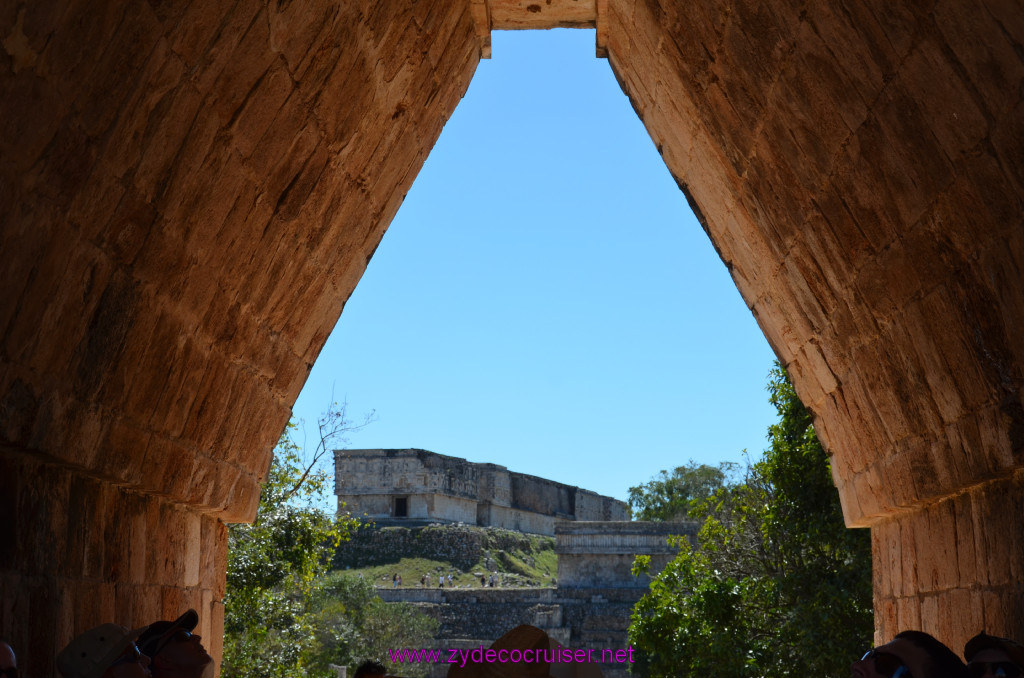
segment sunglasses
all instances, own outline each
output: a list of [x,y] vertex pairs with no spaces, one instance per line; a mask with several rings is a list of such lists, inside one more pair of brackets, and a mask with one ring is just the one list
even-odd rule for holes
[[146,654],[151,657],[157,655],[170,641],[181,642],[186,642],[190,640],[194,634],[187,630],[178,628],[171,634],[161,638],[157,637],[149,639],[144,645],[146,648]]
[[873,660],[875,672],[887,678],[913,678],[913,675],[900,658],[890,653],[873,649],[866,653],[861,659],[861,661]]
[[130,644],[121,656],[110,665],[115,666],[140,661],[143,655],[135,644]]
[[1018,678],[1021,674],[1021,668],[1011,662],[973,662],[968,665],[968,673],[971,678],[981,678],[988,673],[997,678]]
[[193,635],[190,631],[183,629],[178,629],[171,637],[174,641],[181,642],[185,642],[191,639]]

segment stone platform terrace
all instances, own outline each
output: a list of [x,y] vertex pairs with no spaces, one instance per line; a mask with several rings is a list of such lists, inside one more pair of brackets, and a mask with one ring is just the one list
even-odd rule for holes
[[[488,587],[454,588],[429,587],[378,588],[377,593],[386,602],[410,602],[440,622],[436,643],[440,648],[488,646],[516,624],[529,624],[544,629],[550,636],[568,648],[617,651],[628,647],[628,627],[632,608],[648,589],[650,576],[632,576],[631,567],[637,555],[651,555],[651,574],[657,575],[676,551],[667,544],[668,535],[680,535],[693,539],[699,526],[695,523],[607,522],[559,521],[556,525],[556,552],[559,558],[557,586],[553,588],[494,588]],[[625,665],[606,663],[601,666],[607,678],[627,678]],[[434,676],[444,676],[444,671],[439,667]]]

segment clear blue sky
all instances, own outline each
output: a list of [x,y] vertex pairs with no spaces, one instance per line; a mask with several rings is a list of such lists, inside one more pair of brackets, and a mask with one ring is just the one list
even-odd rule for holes
[[743,448],[758,457],[774,414],[764,390],[774,355],[605,61],[596,57],[593,30],[493,32],[493,58],[481,61],[470,88],[441,135],[326,344],[293,410],[312,440],[317,417],[332,399],[347,400],[352,416],[373,409],[379,420],[349,440],[352,448],[416,448],[491,463],[625,499],[629,488],[691,459],[707,463],[741,459]]

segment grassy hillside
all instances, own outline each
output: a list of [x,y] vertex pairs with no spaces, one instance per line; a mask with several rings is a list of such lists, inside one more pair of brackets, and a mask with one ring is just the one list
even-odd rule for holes
[[360,575],[375,586],[391,587],[395,573],[401,575],[404,587],[419,587],[425,574],[429,588],[437,588],[439,575],[453,574],[453,587],[481,587],[481,575],[489,580],[491,573],[498,572],[499,587],[528,587],[555,586],[557,573],[557,557],[554,551],[554,538],[537,535],[530,535],[494,528],[433,525],[421,528],[381,528],[367,527],[358,531],[351,542],[340,547],[334,566],[349,574]]

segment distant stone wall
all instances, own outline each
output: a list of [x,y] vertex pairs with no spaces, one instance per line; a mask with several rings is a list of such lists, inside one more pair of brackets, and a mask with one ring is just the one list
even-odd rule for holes
[[[678,550],[668,545],[669,535],[681,535],[694,542],[699,524],[687,522],[667,523],[610,521],[557,521],[555,528],[555,550],[558,556],[558,588],[481,588],[461,589],[423,588],[378,588],[378,595],[385,601],[411,603],[438,621],[437,648],[469,648],[487,646],[517,624],[530,624],[543,629],[548,635],[568,648],[616,651],[628,646],[628,627],[632,609],[648,589],[651,576],[634,577],[631,571],[636,555],[651,556],[650,575],[656,575]],[[415,530],[392,528],[363,530],[339,552],[360,559],[377,557],[383,563],[404,556],[444,557],[463,569],[477,561],[485,548],[529,548],[529,537],[506,531],[437,526]],[[606,678],[628,678],[627,665],[610,663],[601,665]],[[434,676],[446,675],[441,667]]]
[[[555,526],[556,550],[558,557],[558,588],[629,588],[648,589],[652,576],[661,571],[678,550],[669,546],[668,536],[683,535],[693,544],[699,527],[698,523],[688,522],[664,523],[656,522],[580,521],[558,521]],[[648,555],[651,559],[649,574],[638,576],[631,574],[636,555]]]
[[[386,602],[408,602],[440,622],[436,646],[444,648],[465,648],[486,647],[507,631],[519,624],[530,624],[542,629],[551,637],[568,648],[593,650],[597,658],[602,650],[616,651],[627,648],[629,619],[633,607],[642,595],[644,590],[619,588],[591,589],[536,588],[532,589],[400,589],[380,588],[377,594]],[[627,664],[601,664],[605,678],[629,678]],[[446,675],[447,666],[439,666],[433,676],[438,677]]]
[[498,557],[499,552],[516,550],[527,553],[534,551],[534,544],[539,540],[551,543],[550,538],[523,534],[498,528],[477,529],[450,525],[440,526],[399,527],[365,527],[356,531],[350,540],[341,544],[336,552],[334,567],[340,569],[395,562],[404,557],[420,557],[447,561],[460,570],[466,571],[490,553]]
[[529,475],[509,471],[501,465],[473,463],[466,460],[416,449],[394,450],[375,449],[371,450],[339,450],[335,452],[335,473],[339,510],[380,520],[428,520],[484,526],[492,526],[553,536],[555,520],[628,521],[628,509],[624,502],[576,487]]

